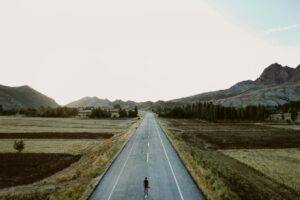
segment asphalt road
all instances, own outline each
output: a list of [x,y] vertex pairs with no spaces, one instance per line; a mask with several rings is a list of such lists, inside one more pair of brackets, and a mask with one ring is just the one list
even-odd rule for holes
[[205,199],[201,193],[186,170],[186,169],[155,119],[152,113],[147,113],[143,121],[119,156],[105,175],[90,198],[92,200],[141,200],[146,198],[144,196],[143,181],[147,175],[150,185],[148,200],[192,200]]

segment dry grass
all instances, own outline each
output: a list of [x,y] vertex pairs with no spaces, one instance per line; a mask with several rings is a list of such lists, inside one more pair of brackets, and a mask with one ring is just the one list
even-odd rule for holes
[[4,116],[0,116],[0,132],[5,133],[39,132],[78,132],[101,133],[117,133],[124,132],[131,124],[135,122],[135,119],[103,119],[99,120],[89,119],[65,118],[34,118],[26,117]]
[[[69,139],[68,140],[64,139],[52,139],[48,140],[44,139],[26,139],[22,141],[26,142],[25,143],[25,148],[23,152],[24,153],[60,153],[67,154],[78,155],[82,154],[101,142],[101,140],[97,140],[83,139],[79,140]],[[13,145],[15,140],[13,139],[1,139],[0,142],[0,153],[16,153],[16,151],[13,147]]]
[[267,126],[276,128],[285,129],[294,130],[298,130],[299,132],[300,128],[300,125],[295,125],[283,124],[279,125],[273,124],[271,125],[267,125]]
[[274,179],[278,182],[286,185],[296,190],[300,195],[300,149],[253,149],[249,150],[219,150],[224,154],[236,159],[245,164],[253,168]]
[[170,131],[167,123],[163,120],[159,120],[161,126],[182,160],[195,181],[206,197],[207,199],[218,200],[227,199],[238,200],[239,198],[233,193],[228,189],[227,189],[225,184],[212,174],[210,170],[202,166],[197,158],[195,158],[195,155],[199,155],[202,153],[200,149],[195,148],[187,143],[179,139]]
[[182,120],[160,119],[161,124],[171,141],[173,145],[193,177],[208,199],[241,199],[245,200],[262,199],[299,199],[300,195],[293,189],[277,182],[258,171],[220,152],[219,149],[228,149],[233,148],[237,149],[243,147],[248,149],[261,147],[265,149],[273,147],[279,149],[283,146],[299,147],[300,132],[251,124],[213,123],[205,123],[198,120]]
[[[0,199],[11,200],[25,200],[29,199],[42,200],[49,199],[53,200],[76,199],[86,199],[92,189],[95,182],[95,178],[101,174],[110,164],[117,153],[126,142],[136,129],[136,119],[114,120],[91,120],[69,119],[56,119],[32,118],[0,117],[0,130],[5,127],[4,132],[22,132],[39,132],[43,131],[47,132],[51,131],[68,132],[82,132],[105,133],[119,133],[108,139],[84,140],[61,140],[54,139],[49,140],[33,139],[25,140],[26,145],[25,150],[42,151],[43,149],[48,152],[54,151],[56,145],[58,151],[66,151],[76,154],[80,152],[81,156],[80,160],[69,167],[53,175],[42,180],[29,185],[22,186],[18,186],[0,190]],[[35,150],[31,149],[29,142],[32,142],[32,148],[36,148]],[[47,145],[51,141],[48,149],[43,144]],[[5,142],[6,139],[0,139]],[[81,149],[76,150],[77,147]],[[10,144],[5,144],[9,146]]]
[[74,168],[69,170],[67,174],[63,172],[56,177],[55,176],[56,182],[67,177],[73,178],[74,172],[78,176],[73,180],[64,188],[51,195],[50,198],[51,200],[80,199],[86,199],[92,190],[94,186],[94,179],[102,173],[111,163],[120,149],[121,149],[132,135],[136,129],[136,125],[132,125],[126,133],[117,135],[112,138],[107,140],[91,149],[74,167]]

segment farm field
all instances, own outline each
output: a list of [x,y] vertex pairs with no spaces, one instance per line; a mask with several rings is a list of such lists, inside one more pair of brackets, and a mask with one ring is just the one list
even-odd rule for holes
[[79,132],[30,132],[18,133],[12,132],[14,133],[0,133],[0,139],[100,139],[98,138],[106,139],[110,138],[115,135],[112,133],[99,133]]
[[[242,124],[236,123],[208,123],[197,120],[167,119],[160,119],[161,124],[182,159],[192,175],[207,197],[212,199],[300,199],[298,186],[300,182],[298,177],[294,177],[289,183],[280,181],[274,176],[277,171],[281,169],[280,173],[285,174],[285,180],[295,175],[296,171],[290,168],[300,168],[299,158],[300,136],[300,131],[288,129],[277,128],[263,125],[257,125],[249,123]],[[271,172],[259,169],[266,161],[262,163],[258,160],[266,157],[274,151],[274,156],[268,158],[268,168]],[[243,152],[251,152],[252,157],[243,157]],[[282,170],[287,164],[291,167],[288,169]],[[254,158],[251,163],[243,164]],[[273,165],[276,161],[281,163]],[[288,163],[283,162],[288,161]]]
[[[70,118],[38,118],[16,117],[0,117],[0,177],[0,199],[50,199],[73,199],[86,198],[92,188],[94,178],[98,176],[102,173],[112,160],[114,156],[131,135],[137,126],[138,119],[114,119],[116,120],[104,119],[97,120]],[[15,139],[22,139],[25,144],[25,149],[19,154],[13,147]]]
[[297,191],[300,191],[300,148],[297,149],[252,149],[230,150],[221,150],[219,151],[235,159],[236,159],[245,164],[276,180],[276,181],[280,183],[285,184],[290,187]]
[[27,184],[44,178],[54,173],[63,169],[79,159],[81,156],[74,156],[66,154],[35,154],[37,153],[31,154],[9,154],[11,153],[4,154],[0,153],[0,188],[18,185],[23,184]]
[[[25,147],[23,153],[60,153],[67,154],[78,155],[82,154],[87,151],[94,146],[102,142],[100,141],[102,140],[80,139],[82,140],[74,139],[76,140],[69,139],[65,140],[59,139],[52,139],[48,140],[44,139],[24,139]],[[16,151],[17,150],[13,149],[14,139],[0,139],[0,153],[15,153]]]
[[91,119],[66,118],[42,118],[20,117],[0,116],[0,133],[11,133],[38,132],[36,133],[45,132],[49,132],[72,133],[76,132],[101,133],[117,133],[122,132],[130,125],[136,120],[132,119],[128,119],[124,120],[120,119],[103,119],[99,120]]

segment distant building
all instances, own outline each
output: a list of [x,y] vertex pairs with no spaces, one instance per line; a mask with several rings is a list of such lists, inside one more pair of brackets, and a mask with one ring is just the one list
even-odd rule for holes
[[[79,108],[78,114],[77,116],[78,118],[82,118],[85,119],[90,117],[92,112],[92,109],[85,110],[84,108]],[[119,110],[120,109],[111,109],[110,112],[110,117],[113,118],[118,118],[120,117]]]
[[119,110],[115,109],[111,110],[110,109],[111,114],[111,118],[119,118],[120,117]]
[[[291,114],[289,113],[285,113],[283,114],[274,114],[270,115],[270,120],[273,121],[282,121],[291,120]],[[298,117],[296,121],[299,122],[300,122],[300,112],[298,112]]]
[[89,118],[92,112],[92,110],[79,110],[78,115],[76,115],[80,118],[85,118],[83,119],[88,118]]

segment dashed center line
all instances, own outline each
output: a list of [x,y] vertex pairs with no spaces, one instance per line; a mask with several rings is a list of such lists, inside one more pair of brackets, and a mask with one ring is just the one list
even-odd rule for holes
[[149,160],[149,152],[147,152],[147,164]]

